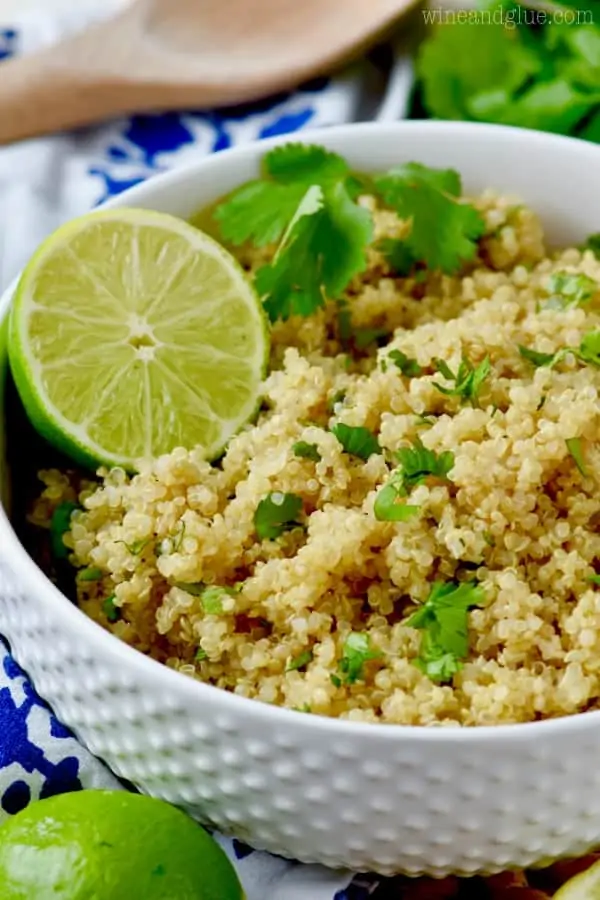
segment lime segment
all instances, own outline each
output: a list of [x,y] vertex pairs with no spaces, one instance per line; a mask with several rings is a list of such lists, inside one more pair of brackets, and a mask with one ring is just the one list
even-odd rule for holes
[[555,900],[600,900],[600,862],[597,862],[588,869],[569,880],[555,895]]
[[237,261],[213,239],[182,220],[163,214],[137,209],[118,209],[91,214],[61,227],[38,250],[21,276],[11,311],[9,352],[12,372],[28,415],[42,435],[78,461],[90,465],[105,463],[134,469],[138,460],[154,458],[177,447],[200,447],[209,460],[219,455],[229,439],[256,411],[268,353],[268,330],[261,303]]

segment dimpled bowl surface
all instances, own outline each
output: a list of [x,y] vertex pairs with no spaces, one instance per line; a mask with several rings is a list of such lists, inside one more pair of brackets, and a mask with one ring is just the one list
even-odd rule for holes
[[[165,668],[117,641],[77,610],[50,583],[19,544],[4,511],[0,507],[0,632],[8,637],[17,660],[29,671],[37,688],[86,745],[117,772],[147,792],[183,806],[198,818],[257,847],[299,859],[361,870],[434,874],[491,872],[583,852],[600,841],[600,712],[535,724],[474,729],[377,726],[331,720],[274,708],[218,691]],[[540,213],[554,243],[578,242],[600,227],[600,148],[569,139],[494,126],[415,122],[334,128],[293,138],[322,143],[346,155],[356,168],[373,170],[412,160],[459,169],[468,191],[490,186],[519,195]],[[257,173],[258,160],[272,141],[215,155],[132,189],[110,204],[142,206],[185,216]],[[2,414],[0,449],[12,431]],[[6,317],[11,290],[0,300],[0,320]],[[6,353],[0,349],[0,379],[6,368]]]

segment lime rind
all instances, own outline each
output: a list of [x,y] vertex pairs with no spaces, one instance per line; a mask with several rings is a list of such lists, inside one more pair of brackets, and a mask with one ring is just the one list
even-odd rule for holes
[[[219,457],[231,436],[256,415],[269,352],[269,326],[261,303],[239,263],[212,238],[180,219],[145,210],[123,208],[93,213],[59,228],[37,251],[23,273],[14,298],[10,316],[9,355],[12,374],[28,416],[41,435],[83,466],[118,465],[133,471],[141,458],[151,458],[180,446],[200,446],[208,460]],[[122,243],[131,240],[125,268],[122,264]],[[62,358],[56,342],[72,351]],[[89,260],[84,253],[90,242],[94,253]],[[144,365],[144,353],[151,353],[152,365]],[[127,343],[133,331],[138,345]],[[158,344],[147,352],[144,343]],[[60,393],[60,403],[51,393]]]

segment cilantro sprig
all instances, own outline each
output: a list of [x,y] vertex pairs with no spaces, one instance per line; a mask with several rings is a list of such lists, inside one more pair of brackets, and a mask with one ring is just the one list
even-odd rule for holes
[[432,477],[445,481],[455,462],[454,454],[450,451],[445,451],[439,454],[425,447],[420,438],[416,438],[412,447],[401,448],[395,455],[400,465],[392,473],[385,485],[380,489],[375,499],[374,508],[375,517],[380,521],[405,521],[418,513],[420,507],[403,502],[415,487]]
[[261,540],[267,539],[271,540],[275,539],[285,532],[299,526],[298,517],[302,511],[303,503],[302,498],[292,493],[284,493],[275,491],[270,493],[260,501],[254,515],[254,524],[257,536]]
[[321,459],[321,455],[316,444],[303,441],[297,441],[292,446],[292,453],[298,458],[307,459],[318,463]]
[[342,656],[338,664],[339,675],[332,675],[331,679],[334,685],[338,687],[342,684],[352,684],[364,678],[364,666],[368,661],[379,659],[382,655],[380,651],[374,650],[371,646],[369,633],[359,632],[351,632],[345,640],[342,649]]
[[331,427],[331,431],[341,445],[344,451],[351,455],[366,461],[374,454],[379,454],[382,452],[381,447],[377,438],[370,430],[365,427],[359,426],[350,426],[343,423],[337,423]]
[[482,587],[476,583],[459,583],[452,581],[446,583],[436,582],[424,604],[405,621],[406,625],[423,631],[419,654],[413,663],[433,681],[440,683],[448,682],[460,668],[469,651],[468,630],[468,611],[485,603],[485,595]]
[[445,395],[458,397],[463,403],[467,402],[476,407],[478,400],[478,396],[485,381],[489,378],[491,371],[491,365],[489,357],[485,357],[479,365],[473,366],[469,359],[463,356],[457,371],[453,372],[444,360],[438,359],[434,361],[437,370],[449,381],[454,382],[453,387],[447,387],[434,381],[433,384],[436,389]]
[[383,372],[387,371],[390,363],[394,365],[406,378],[419,377],[423,372],[422,368],[415,359],[409,357],[401,351],[397,349],[393,349],[385,356],[381,360],[380,365]]
[[584,456],[581,438],[575,437],[574,438],[566,439],[565,443],[568,451],[581,475],[585,478],[589,475]]
[[459,202],[461,191],[461,177],[453,170],[432,169],[417,163],[411,162],[395,168],[386,174],[375,178],[375,186],[385,202],[395,210],[401,218],[410,220],[410,231],[404,242],[405,251],[398,243],[383,245],[383,251],[391,265],[403,274],[408,272],[411,262],[421,262],[432,268],[451,274],[459,270],[463,263],[473,259],[477,251],[477,242],[485,230],[485,223],[480,213],[471,204]]
[[571,353],[580,363],[600,367],[600,329],[594,329],[584,333],[578,347],[564,347],[551,354],[537,351],[522,345],[517,345],[520,355],[535,366],[540,367],[546,366],[551,368],[555,366]]
[[587,303],[600,288],[596,281],[582,273],[574,274],[560,271],[552,274],[548,280],[547,291],[551,296],[543,308],[569,309]]
[[63,560],[68,558],[70,550],[64,543],[64,535],[70,531],[71,525],[71,518],[74,511],[81,508],[78,504],[70,502],[63,502],[56,507],[52,515],[50,525],[50,539],[52,552],[55,558]]

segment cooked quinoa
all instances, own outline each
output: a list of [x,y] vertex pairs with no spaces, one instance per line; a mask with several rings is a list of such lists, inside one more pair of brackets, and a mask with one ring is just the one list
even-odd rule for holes
[[[600,292],[583,304],[562,309],[549,304],[548,280],[553,272],[582,273],[600,284],[600,264],[591,252],[572,249],[550,254],[537,216],[514,200],[487,192],[472,201],[485,217],[486,231],[476,260],[458,276],[422,273],[419,278],[394,278],[378,250],[369,249],[369,267],[348,289],[354,327],[388,332],[385,345],[348,355],[336,328],[338,308],[333,302],[307,319],[296,317],[273,326],[271,366],[258,419],[230,441],[223,458],[211,466],[194,450],[181,449],[141,466],[134,478],[119,469],[100,470],[97,482],[82,482],[78,472],[41,471],[46,487],[30,518],[46,527],[58,503],[79,500],[66,541],[76,568],[78,603],[86,613],[127,643],[182,673],[249,698],[321,715],[371,722],[422,725],[489,725],[564,716],[600,706],[600,587],[589,580],[600,566],[600,368],[581,364],[571,352],[556,367],[536,366],[520,354],[519,345],[547,354],[579,345],[585,333],[600,326]],[[485,601],[468,613],[468,656],[447,684],[434,681],[416,665],[423,633],[406,623],[437,582],[477,581]],[[404,521],[379,521],[374,514],[374,500],[391,475],[395,452],[419,442],[439,455],[450,450],[454,461],[447,478],[428,478],[415,486],[407,500],[420,511]],[[272,491],[302,498],[301,526],[260,541],[254,524],[257,507]],[[441,358],[455,373],[463,357],[477,367],[488,356],[492,367],[474,403],[441,392],[435,383],[449,386],[434,363]],[[331,429],[338,423],[369,428],[383,449],[365,459],[347,453]],[[344,648],[351,632],[367,636],[369,652],[355,680],[343,677]],[[366,196],[361,202],[373,209],[376,237],[401,236],[407,225]],[[416,361],[421,373],[409,378],[389,359],[393,349]],[[270,248],[239,253],[242,262],[253,269],[273,252]],[[228,589],[208,611],[201,595],[208,585]],[[295,455],[296,442],[314,445],[309,457]],[[585,461],[581,472],[572,452],[574,439]]]

